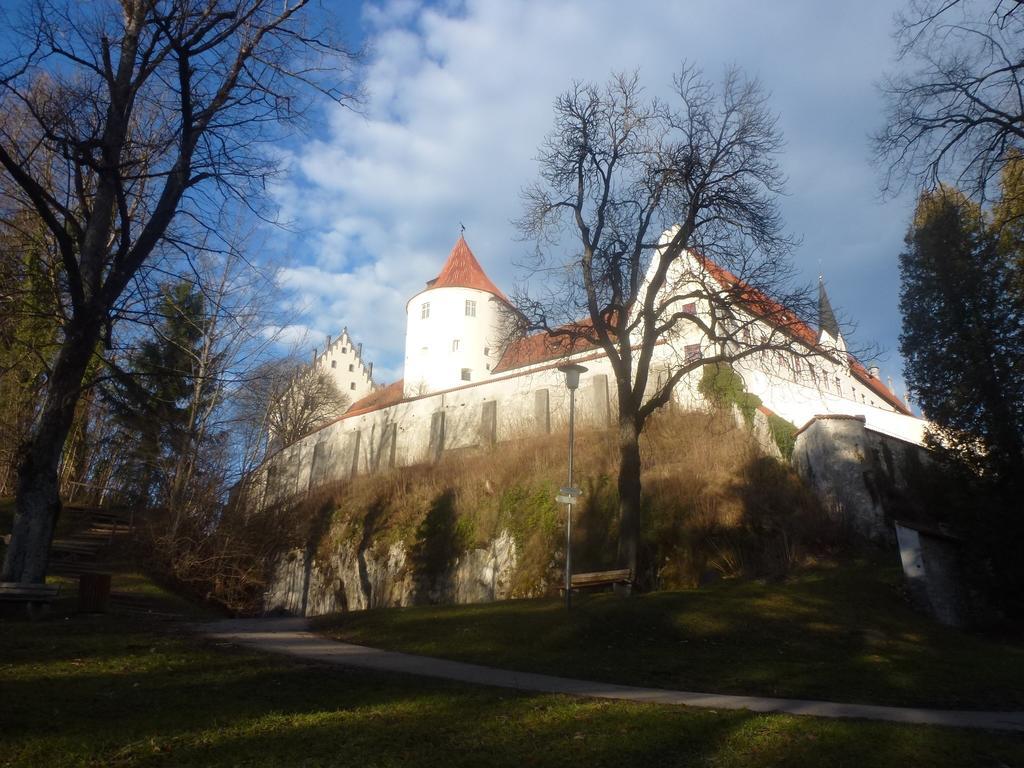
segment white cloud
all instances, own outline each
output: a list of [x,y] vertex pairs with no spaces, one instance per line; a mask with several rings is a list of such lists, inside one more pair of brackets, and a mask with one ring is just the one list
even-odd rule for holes
[[464,222],[467,240],[493,280],[509,288],[518,276],[512,263],[528,251],[509,222],[519,213],[519,190],[534,178],[536,149],[550,125],[552,100],[575,79],[604,80],[612,69],[638,69],[652,92],[664,93],[683,58],[698,62],[711,77],[733,62],[765,80],[789,143],[783,161],[794,193],[783,204],[790,226],[807,237],[796,258],[807,280],[815,276],[820,258],[837,304],[861,321],[861,337],[896,347],[895,264],[906,213],[905,206],[879,205],[875,171],[868,166],[866,134],[877,125],[878,98],[873,87],[890,57],[890,6],[882,1],[846,7],[807,1],[788,4],[721,2],[571,2],[555,0],[473,1],[463,6],[425,7],[408,1],[368,6],[364,13],[374,51],[367,72],[368,100],[361,115],[342,108],[327,109],[324,135],[294,150],[292,178],[276,191],[288,215],[301,225],[303,251],[284,276],[308,308],[306,324],[324,336],[347,325],[382,372],[400,376],[406,301],[437,273]]

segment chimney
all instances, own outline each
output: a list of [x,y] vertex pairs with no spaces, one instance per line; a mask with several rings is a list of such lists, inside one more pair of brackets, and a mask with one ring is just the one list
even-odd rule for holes
[[357,357],[361,358],[363,345],[361,341],[358,345],[357,350]]
[[896,394],[893,383],[893,379],[890,375],[889,377],[887,377],[889,391],[895,396],[896,396]]
[[874,379],[880,379],[880,370],[877,365],[873,365],[867,369],[870,377]]
[[326,338],[326,344],[325,349],[330,349],[331,345],[332,339],[330,335],[329,334]]
[[368,379],[372,379],[373,366],[373,362],[369,362],[368,375]]

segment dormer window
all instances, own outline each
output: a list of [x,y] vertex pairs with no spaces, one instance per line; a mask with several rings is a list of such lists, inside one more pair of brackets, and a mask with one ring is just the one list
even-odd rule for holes
[[476,317],[476,300],[465,300],[465,316],[470,317]]
[[331,360],[331,368],[336,368],[337,366],[337,360]]
[[430,302],[424,302],[421,306],[421,319],[425,319],[429,318],[430,314]]

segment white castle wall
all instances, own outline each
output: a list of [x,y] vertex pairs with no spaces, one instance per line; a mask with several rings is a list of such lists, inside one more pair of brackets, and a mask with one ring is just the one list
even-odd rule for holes
[[[435,460],[445,451],[478,448],[528,435],[548,432],[562,427],[568,420],[568,394],[557,361],[522,372],[427,395],[412,397],[398,404],[363,413],[348,415],[270,456],[253,478],[249,503],[259,505],[280,502],[319,485],[396,466],[405,466]],[[581,355],[573,358],[588,367],[577,393],[577,417],[580,424],[611,425],[613,417],[614,392],[609,388],[613,379],[609,363],[600,356]]]
[[[346,416],[278,452],[265,463],[254,479],[250,504],[278,503],[324,484],[386,469],[437,460],[446,451],[475,449],[533,434],[542,434],[562,428],[568,420],[568,393],[557,360],[481,382],[405,399],[398,404]],[[742,371],[749,390],[761,397],[766,407],[798,426],[821,414],[834,413],[862,416],[879,432],[920,444],[924,421],[897,413],[891,406],[873,406],[860,400],[861,390],[869,391],[836,363],[846,397],[834,392],[820,391],[808,382],[794,382],[755,368]],[[577,395],[577,415],[580,425],[611,426],[617,413],[613,370],[602,353],[575,355],[572,359],[586,366]],[[675,400],[685,407],[704,408],[706,404],[697,390],[700,368],[680,383]],[[652,388],[656,383],[659,369],[669,369],[677,352],[669,345],[661,345],[652,365]]]

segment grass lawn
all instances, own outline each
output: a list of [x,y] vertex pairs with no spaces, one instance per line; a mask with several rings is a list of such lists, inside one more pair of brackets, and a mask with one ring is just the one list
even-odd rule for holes
[[[475,766],[654,765],[738,767],[771,766],[1004,766],[1024,764],[1024,740],[1019,736],[974,731],[708,711],[531,695],[405,677],[314,666],[203,640],[188,633],[181,624],[145,622],[129,616],[62,616],[60,609],[44,621],[0,620],[1,766]],[[162,595],[139,579],[141,591],[160,601]]]
[[810,570],[782,584],[729,581],[699,590],[645,594],[626,600],[607,593],[581,597],[567,617],[562,601],[552,599],[512,601],[480,605],[383,609],[325,617],[318,624],[329,636],[360,644],[521,670],[664,688],[946,708],[1024,709],[1024,644],[974,635],[939,627],[911,610],[898,594],[899,572],[866,562]]

